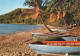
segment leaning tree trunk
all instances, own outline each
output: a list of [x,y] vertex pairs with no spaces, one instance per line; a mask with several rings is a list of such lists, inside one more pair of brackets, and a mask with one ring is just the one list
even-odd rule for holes
[[34,3],[38,6],[35,7],[39,9],[39,12],[41,17],[41,21],[51,34],[53,31],[49,29],[45,23],[44,22],[42,18],[43,18],[41,11],[42,12],[42,10],[40,10],[39,6],[37,2]]
[[51,34],[53,32],[44,22],[42,18],[43,18],[41,15],[41,21]]

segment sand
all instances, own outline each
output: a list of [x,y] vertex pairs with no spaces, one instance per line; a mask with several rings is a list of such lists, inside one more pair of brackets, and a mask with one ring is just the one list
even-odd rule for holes
[[[44,27],[42,28],[31,31],[22,32],[14,34],[6,35],[0,36],[0,56],[65,56],[63,55],[45,55],[37,54],[35,50],[33,50],[29,47],[29,43],[34,42],[32,39],[31,41],[32,37],[31,33],[33,32],[38,33],[45,33],[50,32]],[[66,32],[65,34],[67,34]],[[52,27],[51,26],[51,28],[52,28]],[[69,32],[68,31],[68,33],[69,33]],[[70,33],[71,33],[71,32],[70,31]],[[80,34],[80,33],[79,32],[79,34]]]

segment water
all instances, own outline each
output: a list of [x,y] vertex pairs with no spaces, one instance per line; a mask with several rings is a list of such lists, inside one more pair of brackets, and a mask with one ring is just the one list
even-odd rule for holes
[[16,33],[24,31],[30,31],[41,27],[42,26],[34,25],[26,25],[14,24],[0,24],[0,35],[5,35],[9,34]]

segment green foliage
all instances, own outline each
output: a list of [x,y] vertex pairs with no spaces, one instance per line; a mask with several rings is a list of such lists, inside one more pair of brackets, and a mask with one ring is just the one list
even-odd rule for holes
[[75,5],[75,0],[69,0],[71,1],[67,0],[51,0],[51,1],[47,6],[47,11],[52,12],[53,12],[54,8],[55,9],[58,11],[63,10],[65,11],[69,10],[71,6],[73,6],[74,3]]
[[21,19],[20,17],[21,13],[21,9],[19,9],[21,8],[17,9],[9,13],[4,15],[0,15],[0,23],[15,24],[37,24],[37,20],[31,19],[32,18],[26,19]]
[[[64,19],[56,21],[57,22],[51,24],[54,24],[59,25],[63,24],[64,26],[64,24],[68,25],[75,24],[80,25],[80,0],[51,0],[51,1],[47,6],[47,7],[46,11],[49,12],[53,12],[53,14],[56,9],[57,13],[59,11],[65,11],[66,13],[66,15]],[[64,23],[61,23],[62,22]]]
[[49,0],[25,0],[24,4],[25,6],[34,7],[38,7],[43,10],[44,10],[48,7],[46,7],[49,2]]
[[4,15],[1,15],[0,18],[0,23],[17,23],[17,19],[18,20],[21,13],[21,9],[17,9],[13,11]]

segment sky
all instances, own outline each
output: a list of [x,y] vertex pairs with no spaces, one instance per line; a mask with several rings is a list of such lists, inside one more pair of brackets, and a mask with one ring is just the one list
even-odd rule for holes
[[0,0],[0,15],[2,15],[10,12],[18,8],[25,8],[27,7],[23,6],[23,4],[25,0]]

